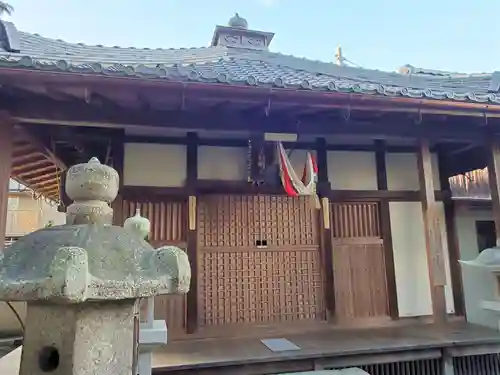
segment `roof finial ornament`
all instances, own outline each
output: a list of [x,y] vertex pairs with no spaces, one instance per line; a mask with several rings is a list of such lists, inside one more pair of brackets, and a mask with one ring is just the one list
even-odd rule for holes
[[235,16],[234,16],[229,20],[228,25],[229,27],[245,29],[245,30],[248,29],[248,24],[246,20],[246,19],[243,18],[239,16],[239,15],[236,11]]

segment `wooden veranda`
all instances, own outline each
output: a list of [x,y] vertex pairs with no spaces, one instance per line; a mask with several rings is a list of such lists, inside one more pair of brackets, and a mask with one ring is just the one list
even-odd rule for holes
[[444,325],[430,324],[410,324],[401,322],[399,326],[365,329],[336,329],[326,326],[321,331],[285,336],[300,349],[278,352],[274,352],[267,348],[260,340],[270,336],[247,338],[205,339],[174,342],[156,352],[153,358],[154,375],[194,374],[201,375],[222,374],[241,375],[258,375],[340,368],[355,366],[361,367],[371,374],[410,375],[447,375],[451,373],[444,370],[446,366],[454,370],[451,374],[459,375],[500,374],[500,357],[496,353],[500,352],[500,335],[497,331],[477,326],[460,321],[454,321]]

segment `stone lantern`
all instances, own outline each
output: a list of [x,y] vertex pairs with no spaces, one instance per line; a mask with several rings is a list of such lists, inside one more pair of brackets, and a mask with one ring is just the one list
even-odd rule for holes
[[471,270],[475,270],[479,271],[481,277],[473,277],[464,278],[464,286],[468,285],[473,295],[468,297],[475,300],[469,303],[470,307],[467,312],[467,317],[469,322],[491,327],[492,328],[500,329],[500,247],[495,247],[484,249],[475,259],[467,261],[460,260],[461,265]]
[[190,280],[190,269],[186,253],[165,249],[155,250],[145,241],[121,227],[111,225],[112,211],[109,205],[116,197],[118,192],[118,175],[115,170],[100,163],[95,157],[87,163],[73,166],[68,171],[66,181],[66,194],[75,202],[67,209],[67,224],[39,230],[20,239],[5,251],[0,261],[0,301],[27,301],[26,327],[19,375],[39,375],[51,372],[55,374],[68,375],[72,374],[129,375],[136,371],[137,348],[134,344],[136,333],[134,328],[135,314],[138,299],[163,294],[188,292]]

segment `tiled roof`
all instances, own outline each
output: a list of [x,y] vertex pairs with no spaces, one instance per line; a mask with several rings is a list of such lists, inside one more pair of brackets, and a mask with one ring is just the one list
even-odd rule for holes
[[399,72],[389,72],[349,67],[301,58],[263,50],[255,50],[221,46],[197,48],[171,49],[146,49],[94,46],[70,43],[24,32],[19,32],[19,52],[10,52],[0,51],[0,67],[32,69],[149,78],[159,78],[175,81],[190,81],[223,83],[241,85],[290,88],[324,91],[366,93],[366,94],[474,102],[481,103],[500,103],[500,95],[499,91],[491,92],[493,74],[463,74],[433,71],[406,66]]

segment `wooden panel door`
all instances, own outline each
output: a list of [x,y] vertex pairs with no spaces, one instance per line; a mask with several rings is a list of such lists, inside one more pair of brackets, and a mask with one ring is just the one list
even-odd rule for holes
[[[151,223],[151,232],[149,241],[154,248],[166,245],[172,245],[186,250],[186,230],[187,224],[186,213],[186,202],[180,201],[160,201],[152,202],[140,201],[142,202],[123,200],[123,214],[125,218],[135,215],[135,212],[138,207],[141,211],[141,215],[149,219]],[[176,338],[185,334],[186,320],[186,295],[164,295],[155,297],[155,319],[163,319],[167,322],[169,338]],[[145,316],[145,310],[146,303],[141,304],[141,316]]]
[[366,202],[358,203],[331,203],[331,216],[333,243],[334,282],[335,289],[336,317],[339,322],[375,318],[387,317],[389,313],[388,305],[383,241],[381,235],[380,226],[379,207],[378,203]]
[[309,199],[283,196],[260,195],[256,196],[208,196],[200,198],[198,219],[199,251],[199,326],[259,325],[321,320],[325,319],[323,284],[316,212],[311,206]]

